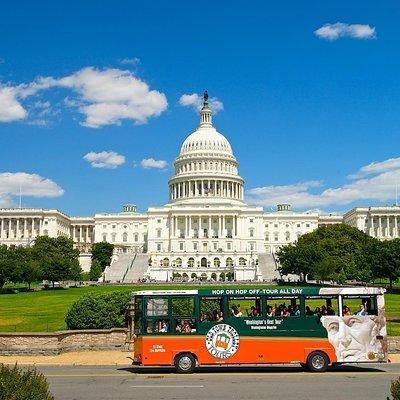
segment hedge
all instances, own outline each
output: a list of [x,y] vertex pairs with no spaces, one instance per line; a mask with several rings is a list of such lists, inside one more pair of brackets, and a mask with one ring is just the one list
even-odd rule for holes
[[72,304],[67,314],[65,319],[68,329],[109,329],[127,326],[126,313],[127,307],[131,296],[129,292],[120,292],[119,291],[102,294],[91,294],[85,295]]

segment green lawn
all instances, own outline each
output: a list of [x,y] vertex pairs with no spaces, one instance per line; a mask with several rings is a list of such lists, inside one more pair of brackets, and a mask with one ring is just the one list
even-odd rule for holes
[[[186,285],[182,284],[172,285],[159,285],[137,285],[121,286],[117,285],[113,286],[92,286],[88,287],[28,292],[22,292],[14,294],[0,294],[0,331],[12,332],[15,331],[23,332],[54,331],[66,329],[64,321],[65,315],[71,304],[82,295],[89,293],[101,293],[113,291],[128,291],[146,289],[176,289],[193,288],[193,285]],[[396,318],[400,320],[400,295],[390,294],[385,295],[386,303],[386,312],[388,318]],[[400,335],[400,323],[388,322],[388,335]],[[246,285],[241,284],[230,286],[235,287],[254,286],[254,284]],[[212,286],[202,285],[201,288],[207,289]]]

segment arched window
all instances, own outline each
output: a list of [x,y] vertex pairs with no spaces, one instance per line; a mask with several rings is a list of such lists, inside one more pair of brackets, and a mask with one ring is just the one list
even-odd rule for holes
[[191,275],[191,279],[193,279],[197,278],[197,274],[196,273],[192,273]]
[[164,267],[168,267],[169,265],[169,260],[168,258],[164,258],[162,262],[162,264]]
[[233,265],[233,261],[231,257],[228,257],[226,260],[226,266],[228,267],[232,267]]
[[201,267],[207,267],[207,258],[203,257],[201,260]]
[[217,281],[217,274],[216,273],[212,273],[211,275],[211,279],[215,281]]
[[288,230],[285,234],[285,238],[288,243],[290,240],[290,233]]
[[102,237],[102,239],[104,242],[107,241],[107,234],[103,234]]
[[114,242],[115,242],[116,238],[116,233],[112,233],[111,236],[111,241]]
[[177,258],[175,261],[175,266],[177,267],[181,267],[182,265],[182,260],[181,258]]
[[239,260],[239,266],[246,266],[246,259],[242,257],[240,257]]
[[194,258],[192,257],[190,257],[188,261],[188,267],[194,267]]
[[220,267],[220,259],[217,257],[215,257],[213,261],[214,267]]
[[127,242],[128,235],[125,231],[123,234],[123,242]]
[[254,237],[254,228],[250,228],[249,231],[249,235],[250,237]]

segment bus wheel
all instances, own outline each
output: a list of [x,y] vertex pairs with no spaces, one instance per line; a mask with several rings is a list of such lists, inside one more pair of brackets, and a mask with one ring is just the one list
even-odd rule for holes
[[178,355],[175,359],[175,363],[174,364],[176,369],[178,373],[192,373],[196,365],[196,361],[192,354],[188,353],[183,353]]
[[327,369],[329,364],[329,360],[326,354],[322,352],[318,351],[315,351],[310,354],[307,359],[307,366],[309,371],[314,372],[323,372]]

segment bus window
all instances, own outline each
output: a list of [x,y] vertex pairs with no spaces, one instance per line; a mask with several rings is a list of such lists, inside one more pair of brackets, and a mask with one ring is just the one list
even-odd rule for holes
[[175,329],[176,333],[177,333],[185,334],[196,333],[196,320],[193,318],[189,319],[175,319]]
[[180,317],[174,319],[176,333],[187,334],[196,332],[196,320],[197,319],[193,318],[195,314],[194,301],[194,297],[173,297],[172,300],[172,315],[175,317]]
[[314,316],[314,315],[318,316],[335,315],[339,315],[339,305],[337,297],[332,297],[310,296],[305,297],[305,313],[306,317]]
[[167,316],[168,314],[168,298],[155,297],[153,298],[147,298],[146,301],[146,315],[149,316]]
[[211,321],[218,322],[222,322],[224,317],[223,312],[223,299],[220,297],[201,297],[200,302],[200,322],[207,322]]
[[135,298],[134,319],[134,334],[140,334],[142,331],[142,299],[141,297],[137,297]]
[[146,331],[148,333],[161,333],[161,334],[170,332],[170,325],[169,320],[165,319],[161,319],[157,318],[159,319],[153,319],[147,320]]
[[238,298],[231,297],[228,301],[229,316],[234,317],[258,317],[262,316],[261,311],[261,299],[254,297],[236,297]]
[[267,317],[274,317],[278,316],[287,317],[296,317],[300,316],[300,299],[296,295],[292,297],[273,297],[267,298],[266,303]]
[[175,316],[193,316],[194,314],[194,298],[192,297],[176,297],[172,298],[172,315]]
[[362,316],[371,315],[378,315],[376,297],[372,296],[373,297],[357,296],[343,296],[342,301],[343,306],[342,313],[343,316],[356,315]]

